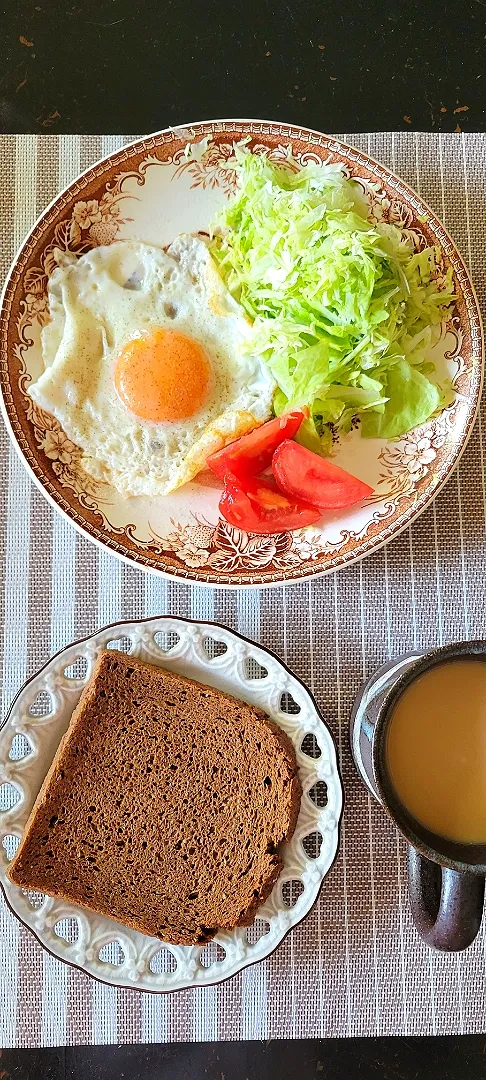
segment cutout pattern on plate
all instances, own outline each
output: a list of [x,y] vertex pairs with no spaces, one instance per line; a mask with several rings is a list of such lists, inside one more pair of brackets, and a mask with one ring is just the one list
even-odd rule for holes
[[203,646],[206,654],[209,660],[215,660],[225,655],[229,649],[225,642],[209,636],[203,639]]
[[21,891],[25,898],[30,908],[37,912],[44,906],[46,900],[46,896],[38,891],[34,890],[22,890]]
[[154,641],[158,649],[167,653],[173,650],[177,645],[179,641],[179,634],[175,631],[171,630],[169,631],[158,631],[153,634]]
[[319,856],[323,839],[322,834],[317,831],[309,834],[302,839],[302,845],[308,857],[312,859],[317,859]]
[[262,919],[257,916],[252,925],[246,928],[246,937],[249,945],[251,946],[257,944],[260,939],[270,932],[270,925],[267,921]]
[[20,802],[21,798],[21,794],[17,787],[9,782],[0,783],[0,812],[4,811],[8,811],[14,808],[16,804]]
[[322,780],[318,780],[307,792],[308,796],[316,807],[323,808],[327,805],[327,784]]
[[268,677],[268,672],[266,668],[258,662],[254,656],[245,657],[245,674],[247,679],[251,681],[264,679]]
[[216,963],[220,964],[226,959],[226,952],[218,942],[211,941],[199,951],[199,962],[202,967],[206,969],[211,967]]
[[62,919],[55,923],[53,930],[57,936],[69,944],[73,944],[78,940],[79,934],[79,925],[77,919],[70,917],[71,918]]
[[295,906],[299,898],[304,891],[304,885],[301,879],[292,879],[292,880],[282,882],[281,887],[282,901],[286,907],[291,908]]
[[108,641],[106,647],[109,650],[117,650],[125,653],[130,655],[132,643],[130,638],[126,637],[119,637],[117,638],[113,638]]
[[280,711],[292,715],[296,715],[300,713],[301,709],[300,705],[295,700],[289,691],[285,691],[281,696],[280,701]]
[[114,966],[122,966],[125,962],[125,954],[120,941],[110,941],[101,947],[98,954],[99,960],[103,963],[110,964]]
[[50,693],[45,690],[41,690],[35,697],[29,707],[29,714],[34,717],[44,717],[50,715],[52,708],[52,699]]
[[11,861],[20,843],[20,837],[10,833],[3,834],[2,845],[8,861]]
[[20,761],[24,760],[33,753],[33,748],[26,736],[18,732],[13,739],[9,753],[9,757],[11,760]]
[[315,735],[307,732],[301,744],[301,751],[309,757],[317,760],[321,755],[321,751],[317,742]]
[[164,974],[170,974],[176,971],[177,967],[177,962],[172,952],[167,948],[160,948],[152,957],[149,964],[150,971],[157,975]]
[[85,657],[77,656],[64,670],[64,677],[68,679],[77,680],[85,680],[88,673],[88,663]]

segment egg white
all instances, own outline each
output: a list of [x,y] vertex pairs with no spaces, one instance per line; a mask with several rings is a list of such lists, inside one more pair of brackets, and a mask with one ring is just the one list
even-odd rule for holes
[[[49,280],[50,321],[41,334],[45,370],[28,391],[37,405],[56,417],[68,437],[83,450],[83,466],[91,476],[113,485],[121,494],[161,496],[184,484],[205,467],[207,456],[269,418],[275,383],[262,361],[248,353],[251,327],[243,311],[226,290],[202,238],[182,234],[166,251],[144,243],[124,241],[95,249],[58,267]],[[211,363],[211,380],[206,402],[191,418],[176,422],[152,422],[141,420],[124,405],[115,389],[114,370],[121,348],[140,334],[160,327],[180,331],[204,346]]]

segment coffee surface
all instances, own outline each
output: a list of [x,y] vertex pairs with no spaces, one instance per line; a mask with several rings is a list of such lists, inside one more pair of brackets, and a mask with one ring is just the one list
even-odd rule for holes
[[465,659],[446,662],[436,665],[417,677],[406,689],[396,704],[390,719],[386,738],[385,757],[389,778],[400,801],[415,819],[435,834],[460,843],[486,843],[486,661]]

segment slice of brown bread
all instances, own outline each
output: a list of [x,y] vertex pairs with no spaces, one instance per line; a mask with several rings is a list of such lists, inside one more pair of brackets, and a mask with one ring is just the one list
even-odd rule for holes
[[280,847],[294,832],[300,804],[301,790],[293,747],[286,734],[261,711],[222,692],[113,650],[101,653],[31,812],[22,841],[7,873],[12,883],[82,905],[175,945],[208,942],[218,929],[249,924],[282,870]]

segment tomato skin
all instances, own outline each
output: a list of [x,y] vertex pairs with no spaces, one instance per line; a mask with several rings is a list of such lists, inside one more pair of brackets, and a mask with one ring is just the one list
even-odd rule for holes
[[291,411],[269,421],[224,447],[208,458],[207,465],[217,477],[223,480],[226,474],[230,473],[235,476],[245,477],[259,474],[270,466],[275,448],[285,439],[292,439],[297,432],[304,418],[308,417],[308,408]]
[[252,533],[271,534],[289,531],[305,527],[316,522],[322,516],[319,509],[293,497],[289,497],[281,491],[273,481],[247,477],[243,480],[227,472],[224,479],[225,485],[219,504],[220,513],[233,527]]
[[305,500],[312,505],[317,506],[324,510],[344,509],[362,501],[373,493],[373,488],[336,465],[323,458],[299,444],[290,440],[285,440],[276,448],[272,460],[272,470],[279,488],[291,497]]

